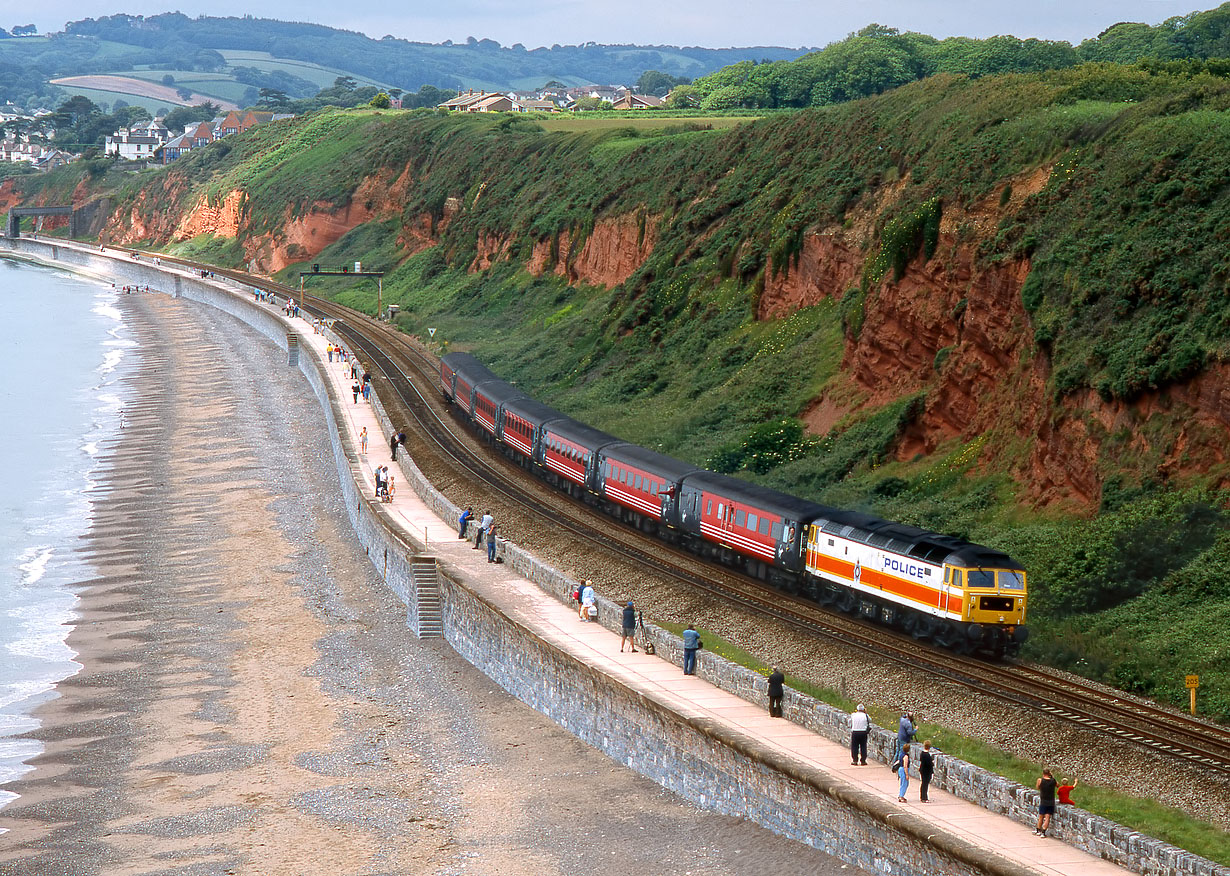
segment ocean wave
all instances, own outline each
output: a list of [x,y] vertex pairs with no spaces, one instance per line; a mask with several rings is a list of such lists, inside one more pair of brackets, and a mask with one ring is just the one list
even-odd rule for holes
[[110,294],[105,296],[105,300],[99,299],[92,309],[93,313],[113,319],[118,322],[123,322],[123,316],[120,310],[114,306],[111,302],[115,300],[115,295]]
[[21,584],[28,586],[36,583],[46,575],[47,566],[54,553],[53,547],[47,545],[32,546],[24,551],[19,558],[18,568],[22,573]]
[[124,356],[124,351],[120,349],[113,349],[105,352],[103,363],[96,368],[96,372],[103,375],[112,373],[118,367]]

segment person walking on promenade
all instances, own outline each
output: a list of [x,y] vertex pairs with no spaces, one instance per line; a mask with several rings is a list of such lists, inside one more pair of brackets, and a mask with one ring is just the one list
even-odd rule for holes
[[783,717],[782,703],[784,695],[784,674],[775,666],[768,678],[769,716],[774,717]]
[[365,399],[370,401],[371,384],[372,376],[370,370],[364,370],[362,378],[363,395]]
[[866,765],[867,749],[870,721],[863,704],[859,703],[855,712],[851,713],[850,718],[851,741],[850,746],[852,765]]
[[897,765],[897,772],[899,779],[899,791],[898,802],[906,802],[906,794],[909,782],[910,746],[907,742],[903,747]]
[[923,747],[919,755],[920,795],[920,802],[929,803],[928,791],[934,772],[935,755],[932,753],[932,741],[928,740],[923,743]]
[[404,431],[399,431],[390,437],[390,444],[392,457],[392,461],[396,461],[398,447],[405,443],[406,437]]
[[352,390],[354,402],[356,404],[361,391],[361,387],[357,380],[352,383]]
[[458,538],[463,540],[466,538],[468,526],[474,515],[472,507],[467,506],[459,517],[459,533]]
[[1069,779],[1062,779],[1057,788],[1058,803],[1062,805],[1075,805],[1070,797],[1071,792],[1077,787],[1079,779],[1073,779],[1069,785]]
[[488,563],[495,563],[496,559],[496,526],[493,520],[487,528],[485,535],[487,545]]
[[904,710],[899,721],[896,751],[896,758],[899,759],[902,751],[905,746],[913,740],[917,733],[917,729],[914,720],[914,714]]
[[596,619],[596,593],[594,589],[592,580],[587,579],[582,589],[581,600],[581,606],[579,612],[580,619],[584,622],[588,622],[592,619]]
[[329,363],[333,363],[333,355],[334,349],[332,343],[327,344],[327,354]]
[[685,675],[695,675],[696,655],[697,651],[703,647],[703,643],[693,624],[689,624],[682,634],[683,648],[683,671]]
[[636,613],[633,601],[628,601],[622,613],[621,633],[622,631],[620,651],[623,652],[625,643],[629,644],[633,653],[637,652],[635,645]]
[[359,436],[361,448],[361,452],[366,455],[368,446],[368,434],[365,426],[362,428]]
[[495,521],[488,509],[482,517],[477,530],[475,543],[472,549],[477,550],[481,548],[486,531]]
[[384,466],[378,466],[374,473],[376,498],[382,498],[384,493],[385,479],[385,470]]
[[1034,833],[1039,836],[1045,837],[1051,823],[1056,806],[1055,797],[1058,784],[1053,777],[1052,772],[1048,769],[1044,769],[1042,775],[1036,782],[1036,787],[1039,792],[1039,818]]

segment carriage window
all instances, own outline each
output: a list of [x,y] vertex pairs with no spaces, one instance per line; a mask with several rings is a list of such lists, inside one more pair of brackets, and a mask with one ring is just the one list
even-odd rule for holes
[[770,531],[770,521],[766,518],[761,517],[759,522],[759,526],[758,530],[761,535],[768,535]]
[[774,540],[780,540],[783,533],[783,525],[779,522],[772,522],[772,536]]
[[643,480],[641,475],[636,475],[634,487],[639,491],[642,487],[642,480]]
[[705,514],[708,515],[712,515],[713,511],[713,503],[712,499],[708,499]]
[[744,525],[745,517],[745,511],[742,509],[736,509],[735,521],[736,525],[741,527]]
[[757,529],[757,524],[758,520],[757,515],[753,513],[749,513],[747,516],[747,529],[754,531]]
[[656,496],[658,495],[659,488],[659,484],[657,482],[653,482],[650,486],[651,495]]
[[725,508],[724,503],[718,503],[718,515],[719,519],[725,519]]

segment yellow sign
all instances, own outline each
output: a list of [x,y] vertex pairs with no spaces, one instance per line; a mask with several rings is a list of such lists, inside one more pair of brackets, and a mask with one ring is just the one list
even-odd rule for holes
[[1199,675],[1186,675],[1185,678],[1186,684],[1186,688],[1194,690],[1199,687]]

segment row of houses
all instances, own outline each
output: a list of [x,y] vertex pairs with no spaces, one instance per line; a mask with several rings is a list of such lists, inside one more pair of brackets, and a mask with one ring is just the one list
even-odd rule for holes
[[122,129],[106,137],[105,153],[129,160],[143,160],[166,164],[176,160],[194,148],[199,148],[227,136],[248,130],[261,124],[292,117],[292,115],[250,110],[242,113],[233,111],[209,121],[188,125],[182,134],[174,136],[160,121],[156,120]]
[[35,170],[46,171],[60,167],[74,160],[77,156],[49,146],[30,142],[28,138],[23,138],[16,135],[9,135],[0,140],[0,162],[29,163]]
[[442,109],[461,112],[558,112],[573,108],[581,98],[596,98],[609,102],[612,109],[647,109],[663,106],[666,100],[650,95],[636,94],[625,88],[615,87],[590,87],[556,92],[544,92],[532,97],[509,93],[469,91],[437,106]]

